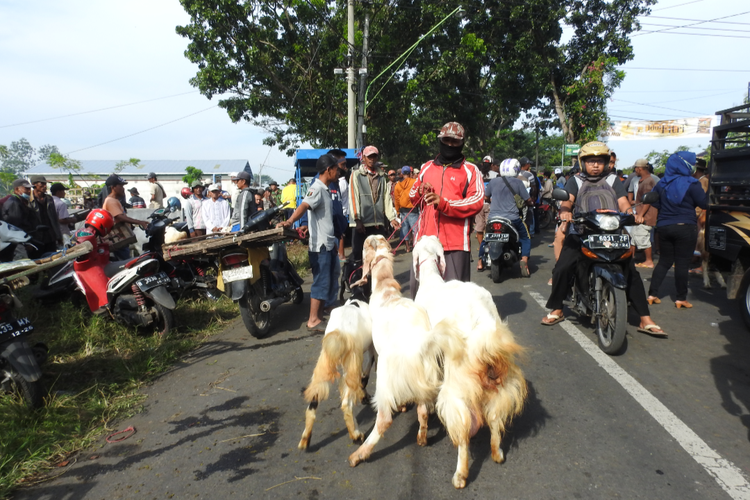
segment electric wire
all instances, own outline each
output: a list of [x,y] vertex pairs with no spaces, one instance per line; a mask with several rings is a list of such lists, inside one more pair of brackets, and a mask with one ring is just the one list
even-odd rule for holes
[[[648,16],[648,19],[659,19],[672,20],[683,21],[696,22],[700,22],[703,20],[698,19],[680,18],[660,16]],[[721,21],[713,20],[712,23],[716,24],[720,24],[741,25],[746,26],[750,25],[750,22],[743,22]]]
[[723,72],[746,73],[750,73],[750,69],[745,70],[739,69],[718,69],[696,68],[667,68],[645,67],[629,67],[619,66],[619,68],[626,71],[633,70],[646,70],[669,71],[679,71],[702,72]]
[[641,35],[665,32],[674,29],[687,28],[695,25],[708,23],[730,18],[737,17],[743,15],[750,14],[750,10],[746,12],[744,12],[716,18],[708,20],[697,21],[693,23],[686,25],[672,27],[646,33],[637,33],[631,36],[635,37]]
[[651,104],[641,103],[619,99],[612,99],[613,102],[619,102],[648,107],[651,107],[660,109],[664,109],[668,110],[694,114],[696,115],[705,116],[712,114],[710,113],[704,113],[686,110],[679,109],[660,106]]
[[651,11],[658,11],[670,9],[679,7],[704,1],[705,0],[693,0],[688,2],[672,6],[664,7],[658,9],[654,9]]
[[199,92],[197,89],[193,91],[187,92],[140,101],[131,103],[113,106],[86,111],[53,117],[18,123],[3,125],[0,128],[7,128],[17,126],[37,123],[54,120],[76,116],[108,110],[151,102]]
[[[664,35],[685,35],[689,36],[712,37],[728,38],[741,39],[746,39],[750,38],[749,36],[731,35],[705,34],[706,33],[689,33],[677,32],[651,31],[646,30],[641,32],[641,34],[645,34],[658,33]],[[687,28],[690,29],[695,29],[693,28]]]

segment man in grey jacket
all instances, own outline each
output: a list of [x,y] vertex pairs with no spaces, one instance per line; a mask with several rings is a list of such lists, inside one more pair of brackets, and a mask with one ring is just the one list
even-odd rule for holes
[[229,224],[231,228],[238,224],[240,230],[245,226],[250,216],[257,211],[254,194],[250,189],[250,185],[252,181],[252,176],[247,172],[243,171],[236,174],[236,184],[238,191],[236,198],[234,202],[233,212]]

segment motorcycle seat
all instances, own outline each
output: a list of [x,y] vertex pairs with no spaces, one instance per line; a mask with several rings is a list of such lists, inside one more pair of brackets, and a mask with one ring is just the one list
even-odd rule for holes
[[129,260],[115,261],[110,262],[104,266],[104,272],[106,277],[111,278],[121,271],[126,268],[126,265],[133,259],[127,259]]

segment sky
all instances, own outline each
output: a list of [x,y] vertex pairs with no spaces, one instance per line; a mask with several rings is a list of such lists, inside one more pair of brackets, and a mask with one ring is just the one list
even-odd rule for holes
[[[293,174],[293,159],[277,149],[261,144],[266,132],[246,122],[234,124],[223,111],[188,84],[197,68],[183,56],[188,41],[175,33],[175,26],[187,24],[189,18],[177,0],[96,1],[92,0],[2,0],[0,6],[0,145],[25,138],[36,148],[49,143],[78,160],[235,159],[247,159],[256,173],[263,164],[263,173],[283,182]],[[745,0],[663,0],[654,6],[651,17],[641,19],[644,31],[633,37],[635,58],[624,66],[627,76],[609,104],[610,118],[667,119],[713,115],[716,111],[741,104],[748,91],[750,66],[744,56],[750,47],[750,4]],[[610,145],[618,154],[620,169],[629,166],[652,150],[673,150],[684,144],[697,152],[708,146],[708,138],[692,140],[611,141]],[[693,23],[691,28],[666,29]]]

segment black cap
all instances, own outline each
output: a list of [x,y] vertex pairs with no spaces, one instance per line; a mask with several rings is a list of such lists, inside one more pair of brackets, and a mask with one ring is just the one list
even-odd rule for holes
[[335,156],[341,156],[346,157],[346,154],[343,150],[339,149],[332,149],[327,152],[327,153]]
[[115,174],[111,174],[107,179],[105,183],[107,185],[105,186],[113,187],[119,185],[124,185],[128,183],[128,182],[121,177]]
[[129,189],[129,192],[132,194],[139,194],[137,188],[135,187],[133,187]]
[[325,154],[320,156],[316,163],[316,169],[318,173],[322,173],[329,168],[333,167],[338,165],[338,159],[333,156],[334,155],[329,154]]
[[696,158],[695,168],[701,170],[706,170],[707,168],[707,161],[703,158]]
[[238,180],[242,179],[247,181],[250,182],[252,181],[252,175],[245,171],[242,171],[237,174],[236,179]]
[[54,193],[60,191],[67,190],[67,188],[61,183],[58,182],[53,184],[50,187],[50,193]]
[[520,165],[523,166],[531,163],[530,159],[526,157],[522,157],[519,161]]
[[147,175],[147,179],[156,178],[157,178],[156,173],[152,172],[151,172]]
[[278,188],[278,183],[275,181],[273,181],[269,183],[269,187],[270,186],[276,185]]

